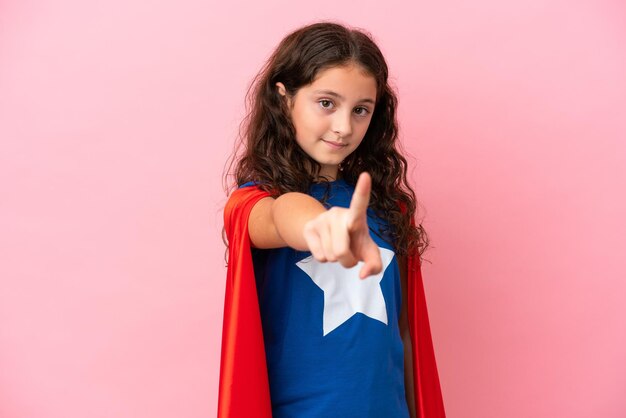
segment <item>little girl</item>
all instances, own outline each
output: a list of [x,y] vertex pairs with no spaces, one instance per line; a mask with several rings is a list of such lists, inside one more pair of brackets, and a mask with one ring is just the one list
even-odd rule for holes
[[407,164],[397,147],[396,96],[388,84],[388,69],[382,53],[368,34],[335,23],[321,22],[302,27],[283,39],[256,79],[245,129],[245,152],[235,161],[236,186],[223,210],[229,255],[225,304],[218,409],[218,417],[331,418],[335,417],[438,418],[445,416],[422,285],[419,259],[429,243],[424,229],[415,225],[416,196],[406,180]]

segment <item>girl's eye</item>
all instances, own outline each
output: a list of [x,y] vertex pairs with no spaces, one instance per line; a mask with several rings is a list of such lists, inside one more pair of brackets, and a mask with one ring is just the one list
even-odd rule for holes
[[360,107],[356,109],[362,109],[362,111],[363,112],[359,113],[358,112],[359,116],[366,116],[369,112],[369,110],[368,109],[363,107]]
[[329,109],[329,107],[323,105],[323,103],[333,103],[329,100],[323,99],[318,101],[321,105],[322,103],[322,108],[327,109]]

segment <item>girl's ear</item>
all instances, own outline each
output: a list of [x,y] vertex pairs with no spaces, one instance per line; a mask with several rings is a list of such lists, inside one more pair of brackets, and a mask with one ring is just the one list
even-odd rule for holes
[[283,96],[287,95],[286,94],[286,90],[284,84],[281,82],[276,82],[276,86],[278,87],[278,92]]
[[283,83],[281,82],[276,82],[276,86],[278,87],[278,91],[280,95],[288,97],[287,98],[288,107],[291,107],[291,100],[289,96],[287,94],[286,89]]

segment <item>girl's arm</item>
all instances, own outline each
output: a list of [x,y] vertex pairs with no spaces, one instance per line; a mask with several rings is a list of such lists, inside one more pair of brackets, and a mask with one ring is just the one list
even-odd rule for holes
[[266,197],[258,201],[251,210],[248,223],[248,232],[253,246],[259,248],[275,248],[288,246],[301,251],[311,251],[314,258],[321,262],[333,262],[338,261],[345,267],[353,267],[360,261],[365,262],[360,272],[360,278],[379,273],[382,269],[382,262],[379,249],[371,237],[367,222],[367,211],[371,190],[371,176],[364,171],[359,177],[348,209],[336,206],[327,210],[320,202],[307,194],[295,192],[286,193],[276,198]]
[[414,391],[413,360],[412,351],[413,350],[408,322],[408,310],[407,261],[406,256],[398,256],[400,271],[402,294],[402,307],[399,325],[404,348],[404,362],[405,390],[410,417],[415,418],[416,414]]
[[260,200],[256,203],[251,211],[249,219],[249,234],[253,246],[257,248],[276,248],[288,246],[301,251],[309,250],[302,233],[305,223],[326,211],[323,205],[313,197],[302,193],[290,192],[282,195],[277,198],[267,197]]

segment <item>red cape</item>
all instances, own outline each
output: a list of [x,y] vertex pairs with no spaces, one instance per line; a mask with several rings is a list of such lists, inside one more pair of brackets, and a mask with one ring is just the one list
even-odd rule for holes
[[[224,223],[229,245],[229,254],[225,298],[219,385],[218,418],[272,418],[272,413],[268,377],[261,321],[248,229],[248,218],[254,204],[270,194],[254,186],[236,189],[231,195],[224,208]],[[409,323],[413,352],[413,367],[416,410],[418,418],[445,418],[445,413],[433,347],[422,280],[419,257],[415,254],[408,257],[408,307]]]

